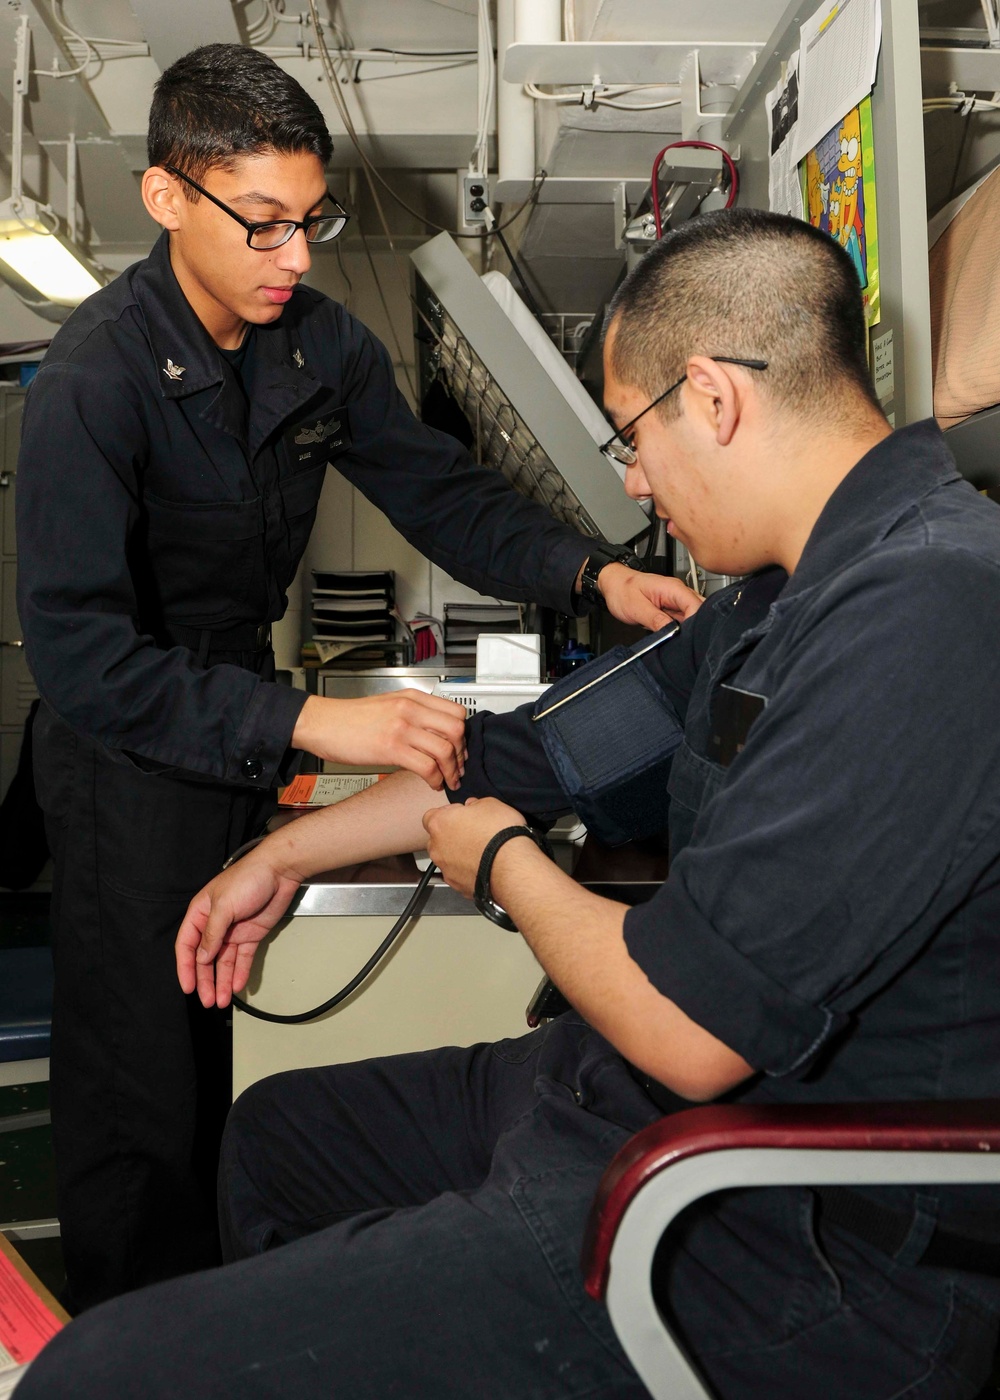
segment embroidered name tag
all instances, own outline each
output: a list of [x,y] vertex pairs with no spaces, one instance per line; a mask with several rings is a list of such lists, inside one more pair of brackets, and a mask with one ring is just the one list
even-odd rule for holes
[[709,740],[708,757],[725,768],[729,767],[733,760],[744,748],[751,726],[767,704],[767,697],[724,684],[716,691],[712,705],[712,728]]

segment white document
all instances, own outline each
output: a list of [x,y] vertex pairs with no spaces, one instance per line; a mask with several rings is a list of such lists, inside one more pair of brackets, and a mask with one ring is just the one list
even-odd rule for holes
[[798,122],[798,66],[799,56],[797,52],[788,60],[785,77],[765,98],[768,123],[769,157],[769,207],[772,212],[787,214],[799,219],[803,218],[801,190],[797,164],[791,159]]
[[793,144],[792,158],[797,165],[845,115],[869,94],[874,84],[882,30],[880,0],[825,0],[813,17],[801,26],[800,39],[798,122]]
[[893,398],[895,389],[893,331],[891,328],[872,340],[873,355],[871,368],[875,387],[880,403],[884,404]]
[[14,1365],[9,1369],[5,1366],[0,1372],[0,1400],[4,1400],[13,1395],[16,1388],[28,1369],[28,1364],[23,1365]]

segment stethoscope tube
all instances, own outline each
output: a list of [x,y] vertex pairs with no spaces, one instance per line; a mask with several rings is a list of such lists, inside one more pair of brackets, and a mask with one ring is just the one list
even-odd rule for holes
[[[231,1004],[250,1016],[269,1022],[288,1025],[301,1024],[320,1017],[347,999],[367,978],[385,957],[417,912],[423,901],[432,878],[437,872],[437,868],[432,862],[422,875],[404,909],[380,945],[355,976],[336,993],[319,1006],[303,1012],[292,1014],[281,1014],[265,1011],[234,996]],[[244,853],[247,847],[234,854],[233,860]]]

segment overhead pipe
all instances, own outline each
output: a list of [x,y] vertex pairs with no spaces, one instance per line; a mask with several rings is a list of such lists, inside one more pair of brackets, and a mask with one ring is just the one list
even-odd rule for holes
[[76,243],[78,236],[78,155],[76,134],[72,132],[68,135],[67,146],[67,219],[68,235],[71,242]]
[[562,25],[561,0],[515,0],[515,34],[517,43],[546,44],[556,44],[562,41]]
[[11,202],[16,213],[22,202],[23,189],[24,108],[27,100],[29,77],[30,47],[31,40],[28,16],[22,15],[19,20],[15,43],[15,56],[13,78],[12,109],[12,153],[11,176]]
[[498,182],[496,196],[502,202],[526,198],[534,180],[536,169],[535,103],[524,91],[522,85],[504,81],[503,70],[507,50],[513,42],[543,44],[558,43],[562,40],[561,0],[497,0],[497,118]]

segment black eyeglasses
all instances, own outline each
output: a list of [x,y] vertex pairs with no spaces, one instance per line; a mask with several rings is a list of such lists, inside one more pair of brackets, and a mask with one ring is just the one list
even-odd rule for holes
[[[637,454],[633,445],[627,441],[627,436],[641,418],[661,403],[688,378],[686,373],[681,377],[622,428],[616,431],[610,439],[600,447],[600,453],[626,466],[633,466],[637,460]],[[736,365],[756,370],[764,370],[768,368],[768,361],[760,359],[745,359],[722,356],[710,356],[714,361]]]
[[332,215],[313,216],[303,221],[284,220],[269,222],[252,222],[247,220],[183,172],[172,166],[164,166],[168,172],[183,180],[236,221],[247,231],[247,246],[259,251],[274,250],[288,242],[297,230],[303,229],[307,243],[320,243],[330,241],[341,233],[350,217],[328,191],[326,196],[338,211]]

